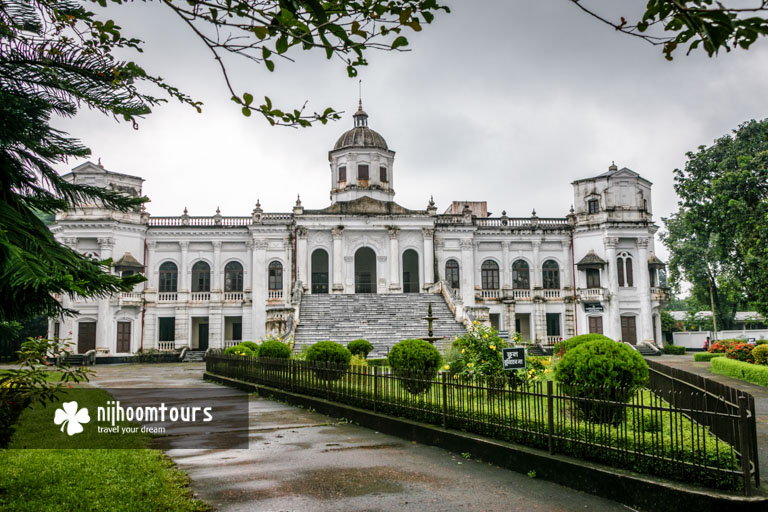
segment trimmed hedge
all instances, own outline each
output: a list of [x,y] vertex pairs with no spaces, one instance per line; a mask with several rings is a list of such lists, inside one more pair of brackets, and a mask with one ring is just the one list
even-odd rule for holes
[[346,348],[354,355],[358,355],[365,359],[369,353],[373,350],[373,345],[368,341],[364,339],[358,339],[349,342]]
[[684,355],[686,352],[686,347],[678,346],[670,344],[665,344],[663,351],[665,354],[674,355]]
[[242,344],[238,344],[238,345],[230,347],[224,350],[224,354],[230,355],[234,355],[246,357],[257,357],[258,351],[252,350],[249,346]]
[[713,358],[722,357],[725,355],[721,353],[699,352],[694,354],[694,361],[699,362],[707,362],[712,360]]
[[724,357],[719,357],[711,360],[711,371],[714,373],[743,380],[755,384],[768,387],[768,366],[757,365],[726,358]]
[[345,365],[349,364],[352,355],[349,350],[342,345],[332,341],[321,341],[310,346],[306,353],[306,361],[330,363],[341,365]]
[[568,351],[584,343],[595,341],[605,340],[614,341],[606,336],[596,333],[590,333],[572,337],[564,341],[555,344],[554,349],[554,354],[560,356],[564,355]]
[[286,344],[276,340],[265,340],[259,348],[258,357],[271,358],[281,358],[286,359],[291,357],[291,348]]
[[[564,384],[564,391],[571,396],[616,402],[627,402],[633,391],[648,382],[649,377],[648,366],[640,354],[625,344],[615,342],[609,339],[599,339],[581,344],[567,351],[555,368],[555,379]],[[617,425],[624,421],[625,408],[623,404],[605,404],[593,401],[578,401],[574,404],[582,412],[585,419],[596,423]]]
[[752,355],[756,364],[763,365],[768,365],[768,345],[763,344],[756,346],[752,349]]
[[[431,387],[431,381],[436,377],[441,361],[441,356],[438,350],[429,342],[419,339],[407,339],[398,343],[393,347],[388,355],[388,360],[396,375],[402,379],[401,383],[405,389],[411,393],[416,394],[426,391]],[[411,378],[415,376],[419,378]]]
[[252,341],[241,341],[238,345],[247,347],[253,351],[257,356],[260,348],[258,344]]

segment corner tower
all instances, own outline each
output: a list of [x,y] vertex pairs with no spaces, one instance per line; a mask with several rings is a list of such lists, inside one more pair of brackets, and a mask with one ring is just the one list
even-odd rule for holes
[[331,174],[331,201],[334,203],[354,200],[365,196],[382,201],[393,201],[394,194],[393,181],[393,167],[395,152],[389,149],[385,140],[380,134],[368,127],[368,117],[360,101],[358,109],[354,115],[354,127],[340,136],[329,155]]

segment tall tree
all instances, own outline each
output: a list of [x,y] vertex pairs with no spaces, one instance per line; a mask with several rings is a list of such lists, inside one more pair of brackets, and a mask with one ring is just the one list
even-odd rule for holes
[[693,296],[702,304],[712,303],[719,323],[722,319],[727,327],[737,308],[744,307],[749,300],[764,316],[768,313],[768,120],[750,121],[739,126],[734,132],[719,139],[710,147],[701,146],[696,153],[689,152],[685,170],[675,169],[675,189],[680,199],[678,212],[664,220],[668,231],[661,238],[670,250],[670,278],[677,286],[683,279],[693,285]]
[[[202,105],[134,62],[118,60],[116,51],[141,51],[141,40],[124,36],[114,20],[103,20],[87,8],[88,4],[73,0],[0,0],[0,291],[0,335],[13,335],[8,322],[64,312],[51,294],[98,296],[131,289],[142,277],[121,278],[107,272],[110,262],[94,262],[57,243],[38,214],[50,214],[77,203],[94,203],[124,211],[139,207],[144,198],[131,198],[99,188],[69,183],[60,178],[53,166],[73,157],[87,157],[91,151],[76,139],[50,126],[52,116],[72,117],[83,105],[134,124],[165,100],[152,94],[161,93],[200,110]],[[271,123],[302,127],[339,117],[331,107],[320,113],[307,113],[304,108],[279,110],[266,96],[263,103],[254,102],[254,93],[239,92],[229,80],[223,58],[225,54],[243,57],[274,72],[276,58],[289,60],[290,49],[323,51],[328,59],[336,57],[345,60],[348,75],[354,76],[358,67],[366,64],[366,50],[403,50],[408,44],[403,30],[419,31],[439,11],[448,11],[433,0],[265,0],[261,1],[213,0],[161,0],[203,41],[220,64],[232,97],[246,116],[256,111]],[[107,0],[93,1],[105,7]]]

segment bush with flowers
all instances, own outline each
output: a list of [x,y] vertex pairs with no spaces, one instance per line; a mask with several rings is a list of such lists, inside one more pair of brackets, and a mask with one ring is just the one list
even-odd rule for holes
[[753,346],[749,345],[746,341],[740,341],[729,346],[725,353],[725,357],[731,359],[754,364],[755,360],[752,351]]
[[732,346],[744,340],[729,339],[724,340],[720,340],[714,341],[709,345],[708,352],[713,353],[720,353],[725,354],[731,346]]

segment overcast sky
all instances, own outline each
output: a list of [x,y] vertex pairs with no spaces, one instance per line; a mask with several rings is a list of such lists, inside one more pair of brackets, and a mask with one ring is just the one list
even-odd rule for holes
[[[738,50],[710,59],[701,51],[687,57],[682,50],[668,63],[659,48],[616,32],[584,14],[566,0],[514,1],[448,1],[453,13],[440,16],[419,35],[409,34],[411,53],[370,53],[370,66],[362,70],[364,107],[369,115],[369,126],[382,134],[396,154],[394,181],[397,202],[408,208],[425,208],[431,194],[441,212],[454,200],[486,200],[493,215],[528,216],[534,207],[539,216],[565,216],[573,200],[571,181],[605,172],[613,159],[653,182],[654,215],[657,222],[677,209],[672,170],[685,164],[685,153],[726,134],[744,120],[768,118],[768,43],[759,40],[749,51]],[[289,212],[299,193],[305,208],[322,208],[329,204],[330,176],[327,154],[340,134],[350,128],[358,94],[358,79],[349,79],[342,63],[302,52],[295,64],[278,61],[276,72],[242,64],[233,68],[236,87],[260,97],[267,94],[280,106],[299,106],[308,99],[310,112],[330,106],[347,111],[342,121],[306,129],[271,127],[259,116],[245,118],[230,98],[216,65],[200,42],[160,4],[139,3],[111,9],[110,13],[126,34],[146,40],[145,54],[136,59],[150,72],[158,74],[205,104],[203,114],[174,102],[161,107],[140,123],[140,130],[90,111],[55,124],[82,139],[107,169],[146,178],[144,191],[151,199],[148,209],[152,215],[180,215],[186,205],[192,215],[212,215],[219,205],[223,215],[249,215],[258,197],[265,211]]]

